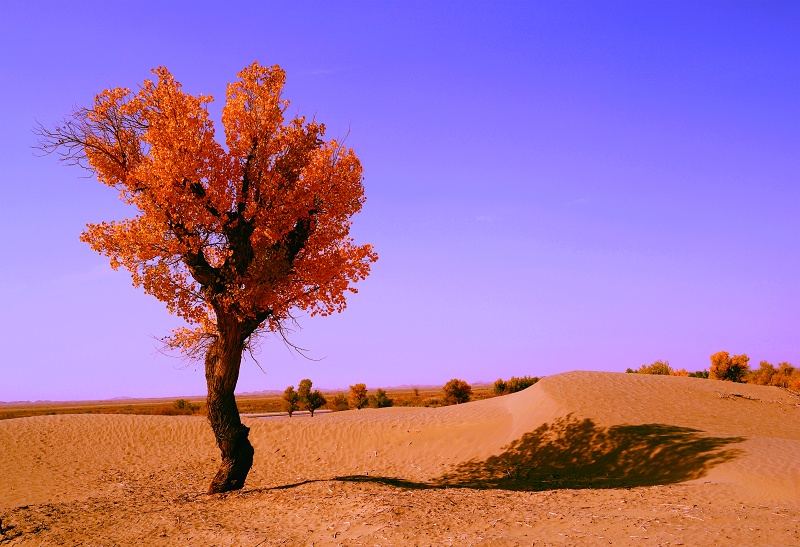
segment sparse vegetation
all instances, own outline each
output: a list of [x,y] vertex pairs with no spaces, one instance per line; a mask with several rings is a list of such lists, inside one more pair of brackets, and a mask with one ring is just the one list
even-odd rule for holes
[[444,398],[446,404],[457,404],[469,402],[472,392],[472,388],[466,381],[459,379],[452,379],[447,382],[443,388]]
[[745,381],[749,383],[760,385],[768,385],[790,389],[794,391],[800,391],[800,370],[787,362],[779,363],[778,368],[766,361],[761,361],[758,369],[750,372],[746,377]]
[[[174,414],[174,399],[127,399],[115,401],[38,402],[0,403],[0,420],[42,415],[61,414],[118,414],[149,415],[162,412]],[[438,407],[444,404],[441,387],[434,386],[386,388],[387,396],[391,397],[394,406],[417,407]],[[282,392],[243,395],[237,396],[237,405],[242,414],[258,414],[284,412]],[[491,384],[472,385],[472,401],[493,397]],[[323,392],[329,403],[321,408],[336,410],[336,396],[339,395],[347,399],[347,394],[340,391]],[[204,396],[188,399],[199,408],[194,415],[206,415],[206,401]],[[348,408],[338,407],[340,411]]]
[[688,377],[693,376],[693,373],[689,373],[685,368],[679,369],[675,369],[671,368],[668,361],[657,360],[650,365],[643,365],[638,369],[635,370],[631,368],[626,369],[626,373],[650,374],[655,375],[664,375]]

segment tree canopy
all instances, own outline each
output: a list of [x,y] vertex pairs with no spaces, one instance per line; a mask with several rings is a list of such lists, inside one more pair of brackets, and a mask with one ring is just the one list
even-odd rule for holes
[[279,331],[294,309],[325,315],[344,309],[346,292],[357,292],[350,284],[365,278],[377,257],[371,245],[356,245],[349,236],[350,217],[360,210],[364,201],[361,164],[353,151],[334,139],[324,142],[325,125],[298,115],[286,123],[284,114],[289,104],[281,95],[286,76],[279,66],[263,67],[255,63],[238,73],[239,80],[229,84],[222,119],[225,130],[225,146],[218,142],[206,107],[213,99],[208,95],[189,96],[164,66],[153,70],[157,80],[145,80],[137,93],[120,87],[97,94],[93,107],[78,109],[52,131],[39,127],[41,149],[58,152],[65,161],[88,168],[101,182],[118,190],[123,201],[134,206],[138,214],[130,219],[89,224],[80,238],[108,257],[114,270],[122,266],[131,272],[134,284],[165,303],[169,311],[184,318],[191,327],[177,330],[168,342],[186,351],[207,346],[216,334],[220,321],[231,320],[241,324],[240,335],[246,338],[263,330]]

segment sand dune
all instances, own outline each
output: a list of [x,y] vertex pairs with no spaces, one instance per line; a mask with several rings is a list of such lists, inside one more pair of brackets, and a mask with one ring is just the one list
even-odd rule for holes
[[[105,543],[189,541],[213,545],[221,536],[202,536],[208,520],[181,529],[198,502],[208,508],[229,507],[216,525],[229,531],[235,543],[262,537],[245,526],[250,512],[267,498],[280,505],[262,529],[300,541],[296,526],[317,526],[317,544],[352,544],[381,535],[391,544],[406,544],[399,539],[447,537],[430,522],[434,514],[449,523],[471,543],[518,538],[535,531],[565,535],[564,511],[547,511],[562,517],[531,524],[527,507],[562,503],[565,496],[578,496],[578,503],[596,512],[612,511],[603,523],[582,522],[572,499],[570,527],[581,526],[585,535],[571,535],[577,542],[609,537],[624,538],[632,516],[613,506],[635,492],[649,494],[640,512],[661,510],[664,521],[671,515],[685,524],[693,497],[714,509],[714,526],[698,516],[693,529],[673,536],[685,540],[718,528],[726,518],[746,542],[800,541],[797,524],[800,505],[800,397],[776,388],[688,378],[589,372],[573,372],[549,377],[521,393],[450,407],[367,409],[306,417],[246,418],[257,455],[245,491],[220,498],[202,494],[219,461],[211,432],[204,418],[118,415],[55,415],[0,421],[0,509],[8,538],[16,542],[67,543],[92,532],[106,538]],[[144,526],[110,530],[110,524],[143,507],[159,507],[161,503],[174,521],[165,536],[148,536],[155,515]],[[364,524],[389,510],[374,502],[375,496],[390,499],[386,506],[405,515],[391,537]],[[323,529],[322,523],[337,520],[344,509],[361,516],[360,531]],[[496,514],[495,525],[470,521],[464,512]],[[316,496],[327,499],[316,504],[315,517],[295,518]],[[756,530],[737,529],[731,518],[742,519],[742,511]],[[498,531],[497,522],[515,516],[518,527]],[[72,532],[64,532],[65,521],[72,522]],[[41,508],[51,508],[45,519]]]

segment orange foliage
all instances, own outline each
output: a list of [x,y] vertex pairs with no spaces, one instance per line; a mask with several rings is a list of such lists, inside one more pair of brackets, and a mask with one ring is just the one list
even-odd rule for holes
[[747,377],[746,382],[761,385],[769,385],[786,388],[796,391],[800,391],[800,370],[787,362],[783,362],[779,364],[777,370],[773,365],[766,361],[761,361],[759,369],[754,371]]
[[749,370],[749,357],[745,354],[730,356],[728,352],[724,351],[720,351],[710,356],[711,364],[709,376],[710,379],[725,380],[737,382],[743,382]]
[[124,87],[105,91],[96,97],[92,108],[78,110],[53,132],[40,130],[43,151],[59,150],[66,161],[85,165],[105,184],[118,190],[122,199],[138,211],[134,218],[88,225],[81,239],[109,258],[113,268],[124,267],[132,273],[133,283],[165,303],[170,312],[184,318],[192,328],[177,330],[169,340],[171,345],[191,352],[215,336],[222,315],[241,325],[246,336],[265,330],[279,330],[293,308],[324,316],[344,309],[346,292],[356,292],[352,284],[365,278],[377,256],[371,245],[356,245],[349,236],[350,219],[363,205],[362,167],[354,152],[336,140],[324,141],[325,125],[297,116],[287,122],[284,115],[289,103],[281,96],[286,74],[278,66],[264,67],[255,63],[238,73],[239,81],[229,84],[222,119],[225,131],[225,148],[218,142],[206,107],[213,97],[188,95],[165,67],[155,69],[156,81],[146,80],[137,94]]

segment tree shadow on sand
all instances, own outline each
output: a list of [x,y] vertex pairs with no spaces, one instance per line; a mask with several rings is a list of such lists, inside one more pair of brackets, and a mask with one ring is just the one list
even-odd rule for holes
[[570,415],[531,431],[505,447],[503,453],[484,459],[464,462],[434,481],[422,483],[387,477],[361,476],[337,477],[341,481],[376,482],[409,488],[433,488],[456,487],[534,491],[562,488],[613,488],[672,484],[703,477],[713,467],[740,455],[743,451],[727,446],[744,441],[741,437],[710,437],[695,429],[660,424],[622,425],[605,428],[598,427],[591,419],[580,420]]

